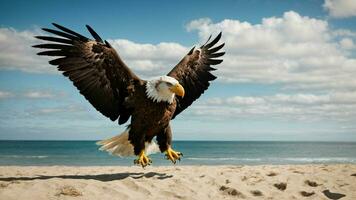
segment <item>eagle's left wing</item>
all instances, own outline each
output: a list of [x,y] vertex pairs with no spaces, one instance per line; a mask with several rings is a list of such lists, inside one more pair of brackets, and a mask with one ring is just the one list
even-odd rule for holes
[[220,33],[214,40],[209,43],[208,44],[210,37],[207,42],[198,49],[196,51],[194,46],[187,55],[168,73],[168,75],[178,80],[185,90],[185,97],[176,97],[177,107],[172,119],[181,112],[193,103],[196,99],[200,97],[209,86],[210,85],[209,81],[215,80],[217,78],[209,72],[217,69],[211,67],[210,65],[215,65],[219,64],[224,60],[220,59],[215,59],[224,56],[225,52],[217,52],[224,46],[224,42],[218,46],[214,47],[221,38],[221,33]]
[[55,36],[36,36],[36,38],[46,41],[46,43],[32,46],[36,48],[44,49],[44,51],[38,53],[38,55],[51,56],[60,57],[48,62],[51,64],[57,66],[59,71],[62,71],[64,76],[68,77],[79,91],[100,113],[114,121],[119,118],[119,124],[123,124],[128,120],[132,113],[131,109],[127,108],[125,104],[125,99],[133,92],[129,88],[136,82],[142,81],[130,69],[123,61],[115,50],[107,41],[103,41],[100,37],[88,24],[87,28],[95,40],[86,37],[58,24],[52,23],[59,30],[43,28],[43,30],[52,34]]

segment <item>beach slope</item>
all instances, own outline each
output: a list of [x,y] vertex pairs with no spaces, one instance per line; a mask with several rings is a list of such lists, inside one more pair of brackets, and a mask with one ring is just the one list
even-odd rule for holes
[[337,165],[275,165],[241,166],[176,166],[148,167],[144,169],[135,166],[131,167],[114,166],[106,167],[74,167],[66,166],[30,167],[10,166],[0,167],[0,200],[6,200],[25,199],[29,200],[66,199],[106,200],[121,199],[194,199],[295,199],[356,199],[356,165],[348,164],[339,164]]

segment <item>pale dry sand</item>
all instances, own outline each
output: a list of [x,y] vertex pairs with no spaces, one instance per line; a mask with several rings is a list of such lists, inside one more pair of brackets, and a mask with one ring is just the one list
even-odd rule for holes
[[[243,166],[178,166],[148,167],[144,169],[135,166],[131,167],[72,167],[62,166],[40,167],[0,167],[0,200],[32,200],[71,199],[103,200],[128,199],[194,199],[203,200],[212,199],[216,200],[221,199],[330,199],[322,192],[328,190],[332,193],[337,193],[347,195],[341,199],[356,199],[356,165],[344,164],[340,165],[279,165]],[[328,196],[336,194],[327,193]]]

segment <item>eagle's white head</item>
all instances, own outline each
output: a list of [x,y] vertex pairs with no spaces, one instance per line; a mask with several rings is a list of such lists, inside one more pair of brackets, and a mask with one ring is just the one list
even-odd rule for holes
[[149,80],[146,84],[146,96],[155,102],[167,101],[165,102],[171,103],[173,102],[175,95],[177,95],[183,97],[185,93],[184,89],[175,78],[168,76],[160,76],[160,77]]

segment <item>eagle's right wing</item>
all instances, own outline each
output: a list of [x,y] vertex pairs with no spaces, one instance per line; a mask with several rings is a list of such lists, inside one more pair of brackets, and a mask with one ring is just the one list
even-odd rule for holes
[[209,43],[208,44],[210,37],[207,42],[198,49],[196,50],[194,46],[189,53],[167,74],[177,80],[178,80],[185,90],[185,97],[180,97],[176,96],[177,106],[172,118],[174,118],[180,113],[192,104],[195,100],[199,98],[209,86],[211,81],[215,80],[217,78],[210,71],[217,70],[210,65],[218,65],[223,61],[222,57],[226,52],[218,52],[225,45],[223,43],[217,46],[215,46],[219,41],[221,37],[221,32],[216,38]]
[[100,37],[91,27],[87,25],[87,29],[96,40],[92,40],[58,24],[52,23],[58,30],[43,28],[43,30],[56,35],[56,37],[48,36],[36,36],[36,38],[50,42],[33,46],[36,48],[46,49],[45,51],[38,53],[38,55],[55,56],[61,57],[48,62],[57,66],[59,71],[63,71],[63,75],[69,78],[84,97],[100,112],[107,117],[114,121],[119,118],[119,124],[125,123],[129,118],[131,114],[130,110],[124,106],[125,97],[129,95],[128,87],[136,81],[141,80],[129,69],[116,52],[107,41],[103,41]]

